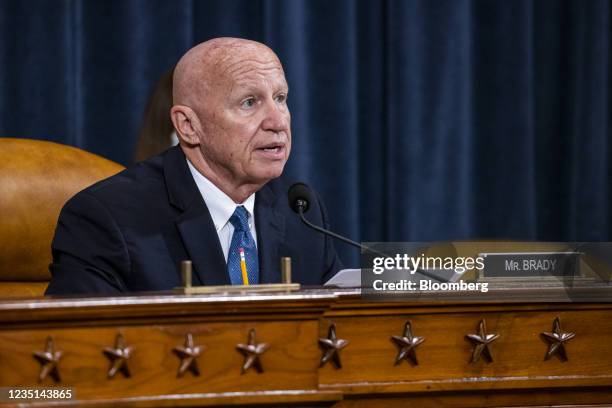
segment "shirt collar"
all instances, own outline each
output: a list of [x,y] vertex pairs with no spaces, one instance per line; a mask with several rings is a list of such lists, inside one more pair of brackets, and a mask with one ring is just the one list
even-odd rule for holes
[[243,205],[249,214],[249,225],[251,225],[253,218],[255,198],[255,194],[251,194],[242,204],[237,204],[228,196],[195,168],[187,158],[187,163],[191,173],[210,213],[217,232],[226,225],[238,205]]

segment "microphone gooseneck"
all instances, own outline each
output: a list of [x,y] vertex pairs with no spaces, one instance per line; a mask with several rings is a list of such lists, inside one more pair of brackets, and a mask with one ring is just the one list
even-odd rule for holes
[[348,244],[352,245],[365,251],[367,251],[383,256],[387,256],[383,254],[368,247],[342,236],[313,224],[304,217],[304,211],[302,207],[298,205],[298,213],[302,222],[311,228],[315,230],[333,237],[338,239]]
[[[312,223],[305,218],[304,214],[309,210],[312,197],[310,188],[304,183],[299,182],[292,184],[288,191],[289,206],[298,214],[301,220],[306,226],[319,232],[337,239],[343,242],[358,248],[362,251],[384,257],[389,257],[389,255],[373,249],[328,230],[318,226]],[[423,275],[441,282],[446,281],[427,271],[419,268],[418,272]]]
[[294,184],[289,188],[288,195],[290,207],[298,214],[302,222],[309,227],[323,234],[328,235],[360,249],[380,256],[387,257],[384,253],[377,251],[359,243],[316,225],[307,220],[304,215],[310,209],[311,193],[310,187],[303,183],[299,182]]

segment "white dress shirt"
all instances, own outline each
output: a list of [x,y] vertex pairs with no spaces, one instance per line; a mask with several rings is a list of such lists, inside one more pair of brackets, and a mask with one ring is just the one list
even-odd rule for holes
[[250,195],[243,203],[237,204],[228,196],[203,175],[187,160],[188,166],[199,190],[209,211],[216,229],[226,262],[234,230],[234,227],[229,220],[238,205],[243,205],[249,214],[249,228],[256,245],[257,245],[257,239],[256,230],[253,213],[254,215],[255,194]]

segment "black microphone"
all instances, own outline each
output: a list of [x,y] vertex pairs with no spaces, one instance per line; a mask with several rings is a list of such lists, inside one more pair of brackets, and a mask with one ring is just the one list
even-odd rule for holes
[[304,214],[309,210],[312,199],[311,190],[306,184],[299,182],[292,184],[288,191],[289,206],[299,215],[302,222],[309,227],[321,233],[335,238],[360,249],[380,256],[387,257],[388,255],[375,250],[328,230],[313,224],[304,217]]
[[[313,224],[304,217],[304,214],[309,210],[312,199],[311,191],[308,185],[298,182],[290,186],[288,193],[289,206],[299,215],[302,222],[307,226],[321,233],[335,238],[360,249],[382,257],[389,257],[389,255],[373,249],[344,237],[333,232]],[[448,280],[439,277],[423,269],[419,269],[418,272],[425,276],[426,276],[441,282],[447,282]]]

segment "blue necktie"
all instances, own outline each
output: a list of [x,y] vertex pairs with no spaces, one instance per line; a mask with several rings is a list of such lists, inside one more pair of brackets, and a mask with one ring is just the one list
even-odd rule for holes
[[234,230],[228,254],[227,266],[232,285],[240,285],[245,283],[242,278],[241,259],[241,248],[245,259],[249,284],[257,284],[259,279],[257,247],[251,234],[248,222],[249,215],[244,206],[237,206],[233,214],[229,220],[234,227]]

